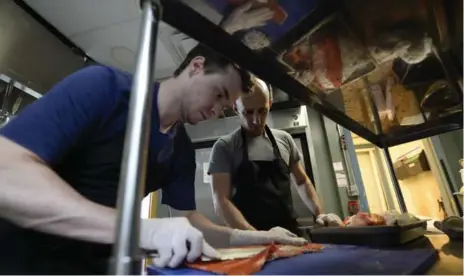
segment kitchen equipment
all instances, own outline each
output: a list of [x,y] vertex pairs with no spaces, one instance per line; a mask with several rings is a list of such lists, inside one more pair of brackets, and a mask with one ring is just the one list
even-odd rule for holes
[[400,156],[395,162],[394,165],[396,174],[398,179],[401,180],[405,179],[409,177],[414,176],[422,172],[431,170],[424,150],[419,147],[417,147]]
[[4,90],[3,100],[2,103],[0,111],[0,126],[2,126],[6,124],[10,119],[10,112],[8,111],[9,107],[9,100],[14,88],[14,82],[9,82],[11,83],[8,83]]
[[426,221],[421,221],[404,225],[384,226],[343,227],[329,227],[313,228],[311,231],[311,241],[318,243],[345,244],[370,246],[377,247],[393,247],[402,245],[417,239],[425,235],[426,231]]
[[463,218],[455,216],[452,216],[448,217],[444,220],[440,222],[441,221],[435,221],[434,224],[435,227],[443,232],[453,241],[462,241],[463,239]]
[[451,87],[446,80],[440,80],[435,82],[428,88],[426,93],[423,98],[420,105],[424,112],[443,112],[450,108],[462,105],[462,103],[457,93]]

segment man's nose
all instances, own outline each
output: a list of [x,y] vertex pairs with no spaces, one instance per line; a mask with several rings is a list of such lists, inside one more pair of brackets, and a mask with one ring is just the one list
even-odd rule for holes
[[215,118],[219,117],[222,111],[222,107],[217,105],[212,108],[211,107],[210,114],[210,118]]
[[211,109],[208,115],[209,115],[207,119],[212,118],[214,118],[216,115],[216,111],[215,113],[214,109]]
[[258,125],[262,122],[261,121],[260,115],[259,117],[256,113],[255,115],[254,113],[252,123],[256,125]]

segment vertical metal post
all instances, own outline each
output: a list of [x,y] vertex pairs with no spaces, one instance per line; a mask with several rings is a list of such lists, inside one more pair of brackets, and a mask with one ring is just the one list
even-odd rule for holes
[[0,126],[2,126],[8,123],[12,115],[9,109],[9,103],[10,97],[14,89],[14,87],[15,81],[11,79],[8,83],[5,89],[2,105],[0,109]]
[[388,148],[388,146],[384,145],[383,144],[382,150],[384,154],[385,159],[387,163],[387,167],[394,187],[399,206],[401,210],[399,210],[403,213],[407,212],[407,208],[405,202],[396,174],[394,170],[394,166]]
[[433,47],[432,50],[435,56],[438,60],[440,63],[448,81],[450,84],[454,89],[461,101],[462,103],[463,99],[463,94],[462,77],[458,72],[458,71],[452,62],[450,58],[448,53],[443,52],[439,50],[435,47]]
[[324,211],[330,213],[334,213],[340,216],[343,214],[339,192],[336,180],[336,176],[333,167],[333,163],[324,121],[322,115],[315,110],[307,106],[307,123],[306,134],[314,178],[314,183],[316,190],[320,197],[324,199],[322,203]]
[[369,212],[369,207],[365,192],[364,183],[360,169],[358,160],[356,154],[354,145],[350,131],[340,126],[338,126],[339,135],[343,135],[345,137],[346,149],[342,150],[346,164],[346,169],[350,177],[350,182],[355,184],[357,189],[358,197],[360,205],[360,210],[363,212]]
[[374,126],[378,133],[381,137],[381,144],[384,155],[387,165],[390,176],[396,195],[399,204],[400,210],[403,213],[407,212],[407,210],[403,195],[395,172],[393,163],[388,149],[388,145],[385,138],[384,139],[381,125],[381,121],[379,115],[377,107],[374,102],[370,88],[369,84],[366,78],[363,78],[366,89],[366,96],[370,104],[374,119]]
[[143,15],[142,20],[136,67],[132,85],[124,147],[119,186],[117,206],[118,212],[116,238],[110,270],[110,274],[117,275],[130,275],[141,274],[141,257],[139,245],[141,202],[145,186],[146,168],[150,127],[153,93],[153,83],[156,43],[159,14],[159,5],[155,5],[153,0],[142,0]]

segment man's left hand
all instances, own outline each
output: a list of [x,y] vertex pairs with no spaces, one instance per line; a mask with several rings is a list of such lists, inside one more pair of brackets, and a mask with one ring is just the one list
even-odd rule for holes
[[259,245],[264,245],[273,243],[290,245],[301,246],[309,242],[303,238],[298,237],[285,229],[278,227],[276,227],[268,231],[258,231],[242,230],[234,229],[231,234],[230,241],[230,245],[233,246]]
[[325,226],[342,226],[343,224],[342,220],[336,214],[330,213],[328,214],[321,214],[317,216],[316,222],[318,225]]
[[277,226],[278,227],[274,227],[269,230],[271,232],[278,234],[282,234],[289,237],[298,237],[297,235],[284,228]]

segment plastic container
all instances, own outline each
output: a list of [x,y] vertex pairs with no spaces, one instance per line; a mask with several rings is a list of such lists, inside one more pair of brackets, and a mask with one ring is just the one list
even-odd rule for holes
[[352,227],[327,227],[313,228],[310,233],[311,235],[311,241],[316,243],[339,244],[360,245],[378,247],[393,247],[400,246],[424,236],[426,232],[427,225],[426,221],[422,221],[402,226],[374,226]]

